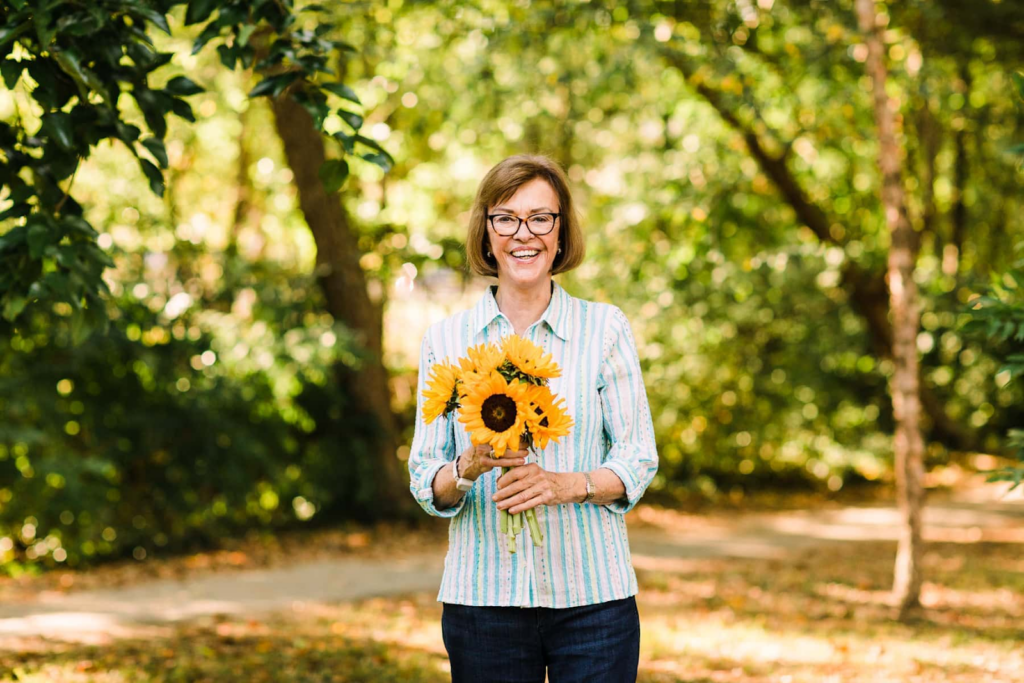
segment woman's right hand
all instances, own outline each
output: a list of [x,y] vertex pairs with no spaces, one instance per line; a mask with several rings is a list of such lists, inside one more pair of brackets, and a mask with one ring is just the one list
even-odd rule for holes
[[528,454],[526,450],[515,451],[507,449],[503,458],[496,458],[492,447],[487,444],[471,446],[460,455],[459,468],[462,477],[471,480],[475,480],[488,471],[496,467],[514,467],[524,465]]

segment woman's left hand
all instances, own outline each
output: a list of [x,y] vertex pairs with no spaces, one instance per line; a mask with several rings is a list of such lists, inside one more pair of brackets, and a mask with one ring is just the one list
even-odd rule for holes
[[571,474],[551,472],[545,470],[535,463],[532,463],[513,468],[506,474],[500,477],[497,482],[498,491],[493,497],[499,509],[506,509],[511,514],[516,514],[540,505],[555,505],[574,501],[573,484]]

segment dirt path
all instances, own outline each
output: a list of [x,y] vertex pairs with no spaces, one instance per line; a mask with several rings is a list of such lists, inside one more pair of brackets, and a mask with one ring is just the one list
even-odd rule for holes
[[[437,594],[446,550],[443,543],[396,558],[344,556],[279,567],[193,576],[180,580],[156,580],[113,589],[69,592],[45,591],[22,603],[0,605],[0,647],[13,648],[25,637],[100,643],[111,637],[158,635],[182,621],[202,622],[223,615],[238,616],[285,610],[302,610],[304,605],[356,600],[368,597],[420,592]],[[779,558],[813,545],[896,539],[897,512],[893,507],[869,506],[775,512],[692,515],[641,506],[629,516],[631,550],[637,570],[667,570],[696,558],[734,557],[745,558]],[[982,541],[1024,543],[1024,502],[1000,502],[954,499],[930,503],[925,512],[926,540],[968,543]]]

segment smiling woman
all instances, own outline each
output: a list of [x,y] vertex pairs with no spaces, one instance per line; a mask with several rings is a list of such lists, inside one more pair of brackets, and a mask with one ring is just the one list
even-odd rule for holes
[[[451,518],[448,554],[438,600],[443,603],[442,633],[451,663],[453,681],[563,681],[618,682],[636,679],[640,628],[635,598],[638,588],[630,557],[624,514],[634,507],[657,472],[658,460],[651,417],[630,324],[618,307],[572,297],[551,276],[576,268],[584,258],[584,239],[563,170],[546,156],[517,155],[500,162],[483,178],[474,201],[467,243],[467,260],[475,273],[498,278],[476,306],[432,325],[422,339],[416,427],[409,459],[411,493],[428,514]],[[427,387],[428,369],[443,361],[457,373],[459,359],[515,334],[543,349],[543,356],[510,344],[510,353],[537,373],[548,372],[551,392],[566,399],[566,419],[574,425],[568,438],[537,441],[535,462],[528,462],[527,451],[506,450],[499,459],[490,446],[474,446],[454,414],[424,422],[423,402],[436,399]],[[546,542],[536,546],[522,534],[518,552],[508,553],[500,529],[500,509],[513,515],[533,509]],[[460,410],[467,420],[480,415],[496,391],[466,397]],[[474,358],[475,367],[487,366],[488,358]],[[514,402],[509,401],[508,419],[512,421]]]

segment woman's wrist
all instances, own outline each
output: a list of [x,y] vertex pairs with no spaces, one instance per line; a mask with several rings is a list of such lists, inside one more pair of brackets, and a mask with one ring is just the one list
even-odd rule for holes
[[573,472],[568,474],[571,479],[571,496],[568,502],[582,504],[585,500],[587,496],[586,476],[581,472]]

